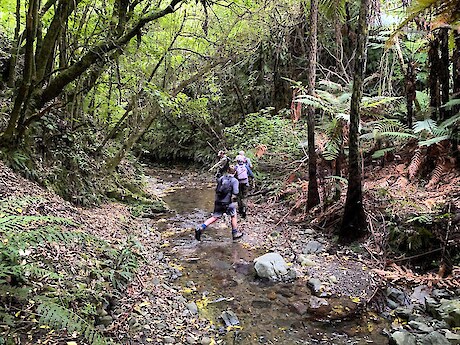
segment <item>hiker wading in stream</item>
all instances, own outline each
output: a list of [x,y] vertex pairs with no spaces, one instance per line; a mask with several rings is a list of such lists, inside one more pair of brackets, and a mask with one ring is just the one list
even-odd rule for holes
[[237,161],[237,165],[235,167],[235,176],[238,180],[239,186],[239,191],[237,199],[238,203],[238,212],[242,218],[246,218],[247,204],[247,194],[249,187],[249,177],[254,178],[254,176],[250,168],[245,162],[245,156],[238,155],[235,159]]
[[201,240],[201,236],[204,230],[210,225],[222,217],[225,213],[231,216],[232,236],[233,240],[240,239],[243,235],[243,233],[237,230],[237,215],[235,201],[239,192],[239,185],[238,180],[234,177],[235,171],[234,166],[229,166],[226,173],[217,180],[217,182],[213,215],[202,224],[196,227],[195,232],[195,239],[199,241]]
[[228,169],[229,168],[231,159],[226,155],[225,151],[222,150],[218,152],[218,157],[219,161],[212,167],[208,170],[211,171],[215,171],[215,176],[217,179],[221,177]]

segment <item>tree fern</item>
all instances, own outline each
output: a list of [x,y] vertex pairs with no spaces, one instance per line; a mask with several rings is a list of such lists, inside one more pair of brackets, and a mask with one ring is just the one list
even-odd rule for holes
[[431,119],[427,119],[422,121],[418,121],[414,124],[413,129],[414,133],[418,134],[419,138],[419,146],[430,146],[442,142],[442,141],[452,139],[455,132],[454,129],[460,122],[460,113],[458,113],[438,125],[435,121]]
[[378,140],[386,138],[396,140],[400,139],[405,140],[416,137],[411,133],[409,133],[409,129],[403,124],[400,121],[391,119],[384,119],[382,120],[369,122],[365,124],[364,129],[367,133],[362,134],[359,139],[370,140]]

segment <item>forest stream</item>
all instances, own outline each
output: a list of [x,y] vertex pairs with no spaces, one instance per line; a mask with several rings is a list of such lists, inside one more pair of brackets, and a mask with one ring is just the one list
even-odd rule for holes
[[[256,277],[253,260],[268,251],[267,243],[257,243],[264,240],[250,233],[254,222],[258,222],[257,226],[270,227],[269,217],[249,215],[248,220],[241,221],[240,225],[245,234],[242,240],[237,242],[232,241],[230,231],[229,218],[218,221],[204,232],[201,243],[193,238],[193,227],[205,220],[212,210],[214,199],[214,188],[212,180],[207,181],[198,178],[193,180],[185,174],[162,171],[151,171],[150,185],[162,190],[164,199],[172,211],[167,216],[149,220],[152,227],[161,232],[164,239],[164,253],[177,269],[172,279],[176,285],[180,285],[191,311],[208,320],[226,344],[364,344],[385,344],[389,341],[381,332],[388,324],[375,314],[349,312],[345,318],[337,317],[339,310],[350,310],[350,296],[343,295],[329,298],[330,308],[321,309],[321,298],[318,309],[311,314],[312,292],[305,280],[309,278],[300,276],[292,282],[271,282]],[[354,285],[352,278],[348,283]],[[328,271],[327,267],[323,267],[324,271]]]

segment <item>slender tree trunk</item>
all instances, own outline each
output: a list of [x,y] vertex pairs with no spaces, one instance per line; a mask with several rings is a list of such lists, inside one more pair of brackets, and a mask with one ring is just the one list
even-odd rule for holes
[[[22,83],[15,100],[6,130],[2,134],[0,145],[6,146],[14,144],[18,122],[23,128],[26,123],[30,126],[30,119],[36,120],[41,117],[32,114],[44,114],[36,111],[41,109],[45,104],[62,94],[65,87],[78,78],[96,64],[104,60],[113,50],[120,49],[130,42],[133,37],[137,36],[146,25],[151,22],[175,12],[184,0],[173,0],[162,9],[153,11],[141,17],[132,25],[128,31],[118,38],[107,39],[96,44],[90,49],[77,61],[64,70],[57,72],[54,76],[43,88],[34,81],[42,82],[51,53],[55,47],[55,43],[59,35],[63,22],[67,21],[70,14],[82,0],[64,0],[57,5],[57,9],[44,38],[39,50],[34,54],[34,45],[36,41],[37,24],[40,18],[38,10],[39,0],[30,0],[26,23],[26,47],[24,75]],[[34,60],[39,64],[35,70]],[[36,76],[33,71],[37,71]]]
[[430,42],[429,47],[428,55],[429,65],[429,77],[428,81],[430,98],[430,105],[432,112],[431,117],[434,121],[438,120],[439,114],[439,110],[441,103],[440,94],[439,75],[440,61],[438,49],[439,49],[439,40],[435,35]]
[[341,241],[347,242],[359,238],[365,233],[367,225],[364,210],[362,192],[362,172],[359,157],[359,151],[358,132],[360,117],[360,104],[363,92],[363,83],[366,67],[367,53],[368,27],[370,0],[361,0],[357,33],[357,37],[356,60],[354,64],[354,73],[353,90],[351,102],[350,117],[349,150],[349,167],[348,188],[343,219],[339,234]]
[[29,98],[30,88],[33,77],[33,73],[35,69],[34,64],[34,45],[38,13],[38,0],[30,0],[26,20],[26,40],[24,64],[23,78],[16,97],[11,115],[7,127],[2,136],[2,141],[7,145],[12,143],[15,140],[17,124],[24,111],[23,106],[24,102]]
[[120,149],[114,157],[107,163],[106,168],[107,172],[112,172],[121,161],[125,157],[127,153],[139,139],[148,129],[156,117],[160,110],[155,109],[151,109],[149,113],[141,123],[138,127],[133,130],[127,140],[125,141]]
[[[440,41],[440,47],[441,59],[439,75],[441,94],[441,103],[442,105],[446,104],[449,100],[450,83],[449,67],[450,63],[449,54],[449,33],[448,28],[441,28],[439,33]],[[444,107],[440,107],[440,120],[444,120],[450,117],[450,111]]]
[[[453,30],[454,44],[454,48],[452,60],[453,60],[453,99],[460,99],[460,29],[456,29],[458,30]],[[457,162],[457,166],[460,166],[460,155],[459,146],[460,142],[458,138],[459,138],[459,124],[454,128],[454,132],[452,138],[453,156],[455,157]],[[457,105],[452,108],[452,114],[454,115],[460,112],[460,105]]]
[[[310,104],[307,109],[308,134],[309,178],[307,208],[310,209],[319,204],[320,200],[317,178],[317,161],[315,141],[315,110]],[[307,60],[308,66],[307,68],[308,78],[307,94],[313,95],[315,87],[317,55],[317,37],[318,15],[318,0],[311,0],[310,5],[310,27],[307,46],[308,52]]]
[[416,98],[416,89],[415,66],[415,61],[408,61],[406,73],[405,78],[406,99],[407,113],[407,124],[409,128],[413,128],[412,127],[414,112],[414,102]]
[[21,41],[23,41],[19,34],[21,27],[21,15],[20,11],[21,7],[21,0],[16,0],[16,11],[15,16],[16,20],[16,24],[14,36],[14,45],[11,52],[11,56],[9,66],[9,73],[7,85],[11,88],[14,87],[15,82],[16,66],[17,58]]

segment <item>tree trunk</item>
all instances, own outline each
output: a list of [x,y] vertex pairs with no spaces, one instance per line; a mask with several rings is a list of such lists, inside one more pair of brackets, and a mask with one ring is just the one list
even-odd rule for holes
[[[307,209],[310,209],[319,204],[320,200],[318,188],[317,175],[317,161],[315,141],[315,111],[313,106],[309,105],[307,109],[308,137],[309,180],[308,191]],[[310,5],[310,27],[307,46],[308,50],[307,62],[308,64],[307,70],[308,76],[307,94],[313,95],[315,87],[317,55],[317,37],[318,15],[318,0],[311,0]]]
[[367,224],[364,211],[362,193],[362,172],[359,160],[359,151],[358,132],[360,117],[360,104],[363,92],[363,83],[367,57],[368,23],[370,0],[361,0],[357,33],[357,37],[356,60],[354,66],[353,90],[352,94],[350,114],[349,153],[349,166],[348,187],[346,200],[344,214],[339,234],[341,241],[346,242],[359,238],[365,233]]
[[15,15],[16,21],[16,25],[14,35],[14,40],[9,63],[9,70],[8,81],[7,83],[8,87],[13,88],[15,83],[15,77],[17,58],[21,41],[23,41],[19,34],[21,27],[21,15],[20,11],[21,7],[21,0],[16,0],[16,11]]
[[428,81],[430,98],[430,106],[432,111],[431,114],[431,118],[436,121],[438,120],[439,112],[439,108],[441,104],[440,94],[439,75],[440,61],[438,49],[439,49],[439,42],[436,36],[430,41],[428,54],[429,66],[429,77]]
[[[26,50],[24,74],[23,81],[16,97],[11,115],[6,129],[1,138],[1,145],[12,145],[20,139],[16,137],[16,128],[31,123],[30,119],[37,120],[41,117],[34,115],[39,110],[48,102],[62,94],[65,87],[78,78],[96,64],[105,60],[110,52],[123,47],[149,23],[176,11],[183,0],[173,0],[161,10],[151,12],[137,20],[128,31],[118,38],[112,38],[94,45],[90,50],[77,61],[64,70],[57,72],[54,77],[43,88],[32,80],[40,82],[43,78],[50,57],[63,24],[61,20],[67,21],[70,14],[81,0],[65,0],[59,5],[47,31],[40,48],[34,56],[34,44],[36,40],[37,23],[39,19],[38,6],[38,0],[30,0],[28,13],[26,21]],[[32,78],[35,70],[34,60],[38,62],[37,77]],[[23,133],[27,128],[22,128]]]
[[[448,43],[449,39],[448,28],[441,28],[439,32],[440,42],[440,51],[441,55],[439,79],[440,83],[441,95],[441,103],[442,105],[446,104],[449,100],[450,83],[449,67],[450,63],[449,54],[449,45]],[[450,111],[444,107],[440,107],[440,120],[444,120],[450,117]]]
[[413,119],[414,111],[414,102],[416,98],[416,88],[415,65],[415,61],[408,61],[406,73],[405,78],[406,99],[407,113],[407,124],[409,128],[412,128]]
[[16,97],[11,115],[6,129],[3,134],[2,139],[4,145],[9,145],[13,143],[16,133],[17,124],[22,115],[25,110],[23,106],[27,99],[29,99],[30,89],[33,77],[33,71],[35,70],[34,63],[34,45],[38,14],[38,0],[30,0],[26,20],[26,39],[24,63],[23,78]]
[[127,153],[134,145],[139,139],[148,129],[156,117],[159,112],[159,109],[151,109],[149,113],[139,126],[133,130],[127,140],[123,144],[123,145],[114,157],[107,163],[106,168],[107,172],[112,172],[121,161],[125,157]]
[[[453,99],[460,99],[460,29],[456,29],[458,30],[453,30],[454,42],[454,48],[452,60],[453,60]],[[452,140],[453,156],[456,158],[457,164],[460,168],[460,155],[459,146],[460,142],[458,138],[459,138],[459,124],[454,129],[454,133],[452,133]],[[460,105],[457,105],[452,108],[452,114],[454,115],[459,113],[460,109]]]

